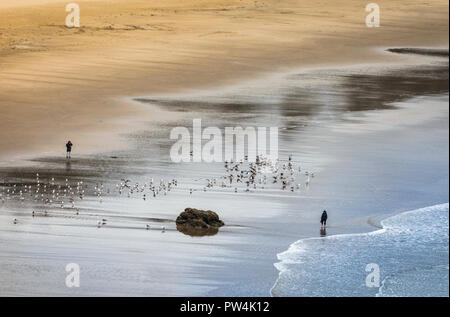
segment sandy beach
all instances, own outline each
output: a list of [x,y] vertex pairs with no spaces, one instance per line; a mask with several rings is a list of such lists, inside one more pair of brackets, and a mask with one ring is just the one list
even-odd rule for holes
[[[372,260],[364,252],[365,234],[383,227],[381,220],[413,210],[438,212],[448,227],[449,150],[448,145],[448,1],[381,1],[381,28],[366,28],[364,4],[359,1],[269,1],[228,0],[208,1],[80,0],[81,28],[65,28],[65,0],[5,0],[0,5],[0,296],[378,296],[381,290],[360,288],[364,265],[347,259]],[[279,183],[264,182],[263,173],[255,187],[226,183],[228,172],[222,163],[173,163],[170,157],[170,131],[175,127],[191,127],[194,118],[201,118],[205,127],[250,126],[279,126],[280,170],[292,160],[292,174],[298,185],[282,189]],[[297,245],[316,246],[309,239],[319,239],[319,251],[336,247],[335,267],[363,268],[356,277],[342,270],[335,282],[346,284],[342,289],[317,283],[314,272],[298,265],[306,254],[314,265],[323,265],[313,252],[299,252]],[[416,237],[411,243],[425,247],[438,236],[445,257],[427,256],[427,263],[410,261],[407,266],[424,273],[422,279],[440,283],[433,295],[448,296],[448,284],[433,278],[448,273],[448,234],[442,234],[442,228],[433,223],[433,235]],[[195,237],[178,231],[174,220],[186,207],[217,211],[226,224],[214,235]],[[78,263],[81,268],[81,288],[67,288],[65,282],[67,263]],[[384,248],[399,241],[383,237],[372,241],[381,265],[385,264]],[[330,222],[325,233],[319,230],[318,215],[325,207],[330,210]],[[390,287],[392,272],[383,272],[384,294],[404,294]],[[72,160],[64,159],[65,144],[69,137],[75,145]],[[414,247],[390,251],[409,259],[414,255]],[[426,289],[419,278],[411,289]],[[345,252],[354,246],[361,258]],[[336,235],[349,235],[351,239],[341,242]],[[431,221],[420,214],[416,223]],[[149,188],[155,184],[160,187],[156,194]]]
[[[94,153],[100,143],[105,151],[125,145],[117,137],[112,141],[111,135],[140,129],[139,122],[169,119],[162,114],[130,104],[124,105],[121,97],[167,92],[189,91],[224,85],[274,72],[288,71],[294,67],[308,67],[320,65],[341,65],[374,61],[396,61],[396,57],[380,56],[374,47],[448,46],[448,4],[444,1],[379,2],[382,12],[382,28],[366,28],[364,6],[358,1],[335,1],[323,2],[311,1],[153,1],[79,1],[81,11],[81,29],[69,29],[64,26],[66,14],[64,1],[6,1],[0,3],[0,114],[2,118],[1,133],[0,146],[0,154],[4,160],[7,155],[55,154],[61,152],[61,144],[69,136],[77,142],[79,153]],[[130,118],[141,120],[128,124]]]

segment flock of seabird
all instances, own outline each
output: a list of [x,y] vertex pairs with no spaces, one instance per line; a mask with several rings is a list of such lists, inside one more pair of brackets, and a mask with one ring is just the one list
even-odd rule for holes
[[[308,188],[315,174],[307,171],[302,172],[302,168],[294,163],[291,156],[284,162],[278,160],[274,161],[262,156],[257,156],[253,163],[245,156],[241,161],[225,161],[224,166],[225,171],[223,176],[215,178],[205,179],[206,183],[203,188],[204,192],[212,190],[216,188],[227,189],[235,193],[242,192],[250,192],[269,188],[293,192]],[[82,181],[78,181],[72,185],[68,178],[59,183],[53,178],[42,181],[39,174],[36,174],[35,182],[31,184],[0,183],[0,206],[10,199],[18,199],[22,206],[27,196],[31,198],[36,204],[42,204],[47,207],[52,206],[73,210],[79,216],[79,210],[76,206],[76,199],[83,200],[87,194],[89,186]],[[122,197],[143,199],[144,201],[161,196],[165,196],[174,189],[178,187],[178,179],[167,181],[163,179],[155,182],[152,177],[148,182],[132,184],[130,180],[123,179],[115,185],[115,192]],[[110,188],[105,188],[104,184],[98,183],[93,186],[92,196],[97,198],[102,204],[104,195],[112,192]],[[30,216],[48,216],[48,210],[40,211],[33,210]],[[107,219],[102,218],[97,221],[97,228],[107,225]],[[199,189],[188,188],[189,196]],[[18,224],[19,220],[14,217],[13,224]],[[145,229],[151,230],[150,224],[146,224]],[[161,231],[165,232],[165,227],[160,227]]]
[[[204,191],[210,190],[217,186],[223,188],[233,188],[234,192],[238,193],[239,191],[250,192],[258,189],[263,190],[267,188],[277,188],[283,191],[288,190],[292,192],[299,191],[303,188],[308,188],[312,178],[314,178],[314,173],[306,171],[302,174],[302,168],[296,165],[290,155],[287,162],[274,161],[262,156],[256,156],[255,162],[250,162],[247,155],[244,159],[236,162],[232,161],[226,161],[224,165],[225,173],[222,177],[210,179],[206,179],[207,183],[203,190]],[[192,188],[189,193],[192,194]]]

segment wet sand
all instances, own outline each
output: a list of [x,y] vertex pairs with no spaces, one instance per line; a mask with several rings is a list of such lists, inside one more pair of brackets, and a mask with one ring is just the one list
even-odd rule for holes
[[100,148],[105,151],[127,147],[126,140],[118,136],[131,131],[139,131],[145,123],[173,119],[163,112],[123,101],[123,97],[213,88],[292,69],[322,65],[344,65],[377,61],[394,62],[400,60],[394,55],[379,54],[378,47],[399,47],[448,46],[448,2],[440,0],[426,2],[411,0],[406,5],[402,2],[378,1],[382,9],[381,28],[369,28],[365,26],[365,5],[357,0],[319,2],[314,0],[300,1],[253,1],[248,0],[180,1],[109,0],[87,1],[80,0],[82,29],[66,29],[63,24],[65,19],[64,1],[28,1],[4,0],[0,5],[0,115],[0,160],[17,163],[18,157],[33,157],[37,155],[55,155],[65,150],[61,145],[69,138],[76,143],[78,153],[96,153]]
[[[42,156],[31,161],[31,166],[0,169],[0,193],[5,197],[7,189],[29,185],[36,189],[36,172],[43,185],[55,177],[56,183],[64,186],[66,177],[73,188],[81,180],[87,187],[84,200],[76,200],[74,208],[67,201],[63,209],[57,204],[45,207],[28,196],[21,204],[19,193],[0,206],[0,295],[130,295],[145,296],[190,295],[267,296],[278,274],[274,266],[276,256],[297,239],[319,235],[318,214],[325,207],[331,216],[327,235],[373,230],[372,218],[448,201],[448,59],[432,57],[410,57],[401,55],[405,62],[401,65],[371,65],[301,71],[212,91],[190,94],[140,96],[135,102],[160,108],[175,119],[146,125],[143,131],[126,135],[129,151],[117,150],[102,154],[76,156],[69,162],[58,156]],[[276,125],[280,127],[280,157],[285,161],[290,154],[303,170],[316,173],[307,188],[304,175],[298,176],[302,190],[293,192],[271,188],[234,192],[233,188],[214,188],[205,192],[206,179],[224,175],[223,164],[171,164],[168,154],[171,143],[167,136],[172,126],[190,126],[200,114],[205,126],[265,126]],[[216,236],[190,237],[177,231],[173,220],[186,207],[216,210],[227,224]],[[145,200],[137,191],[128,198],[126,191],[120,196],[115,185],[128,178],[131,184],[148,182],[151,177],[156,181],[178,179],[178,186],[169,193]],[[72,262],[80,263],[82,288],[70,289],[64,286],[65,265]],[[107,218],[106,224],[98,228],[97,220]],[[101,200],[95,187],[103,185]],[[40,213],[32,218],[32,209]],[[151,230],[144,229],[150,223]]]

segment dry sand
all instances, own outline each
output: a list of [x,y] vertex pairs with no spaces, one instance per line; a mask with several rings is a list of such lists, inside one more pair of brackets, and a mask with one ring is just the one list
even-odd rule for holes
[[329,1],[305,0],[301,1],[197,0],[103,0],[95,1],[77,0],[81,8],[81,29],[69,29],[64,26],[66,1],[54,0],[2,0],[0,4],[0,160],[15,155],[45,155],[64,151],[64,142],[70,138],[76,145],[76,151],[86,153],[99,150],[107,150],[120,145],[114,134],[138,129],[143,121],[170,119],[161,111],[126,103],[119,97],[174,92],[224,85],[274,72],[283,72],[298,67],[360,63],[375,61],[395,61],[395,55],[389,57],[372,48],[389,47],[448,46],[448,2],[444,0],[377,1],[381,8],[381,28],[369,28],[365,26],[365,2],[357,0]]

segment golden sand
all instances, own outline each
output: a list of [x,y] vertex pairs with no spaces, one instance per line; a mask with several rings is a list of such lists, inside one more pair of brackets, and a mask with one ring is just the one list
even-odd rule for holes
[[[137,129],[143,121],[170,119],[164,112],[123,102],[120,97],[175,92],[225,85],[275,72],[289,71],[296,68],[326,65],[343,65],[391,60],[396,60],[396,56],[388,57],[373,48],[396,47],[448,47],[448,0],[377,1],[381,9],[381,27],[368,29],[365,24],[365,2],[358,0],[268,0],[264,1],[236,0],[101,0],[97,1],[25,0],[1,0],[0,5],[0,158],[15,155],[45,155],[64,151],[64,145],[68,138],[77,145],[76,151],[83,152],[111,149],[119,145],[116,134]],[[81,28],[68,28],[64,25],[66,16],[65,5],[70,2],[79,3],[81,10]]]

